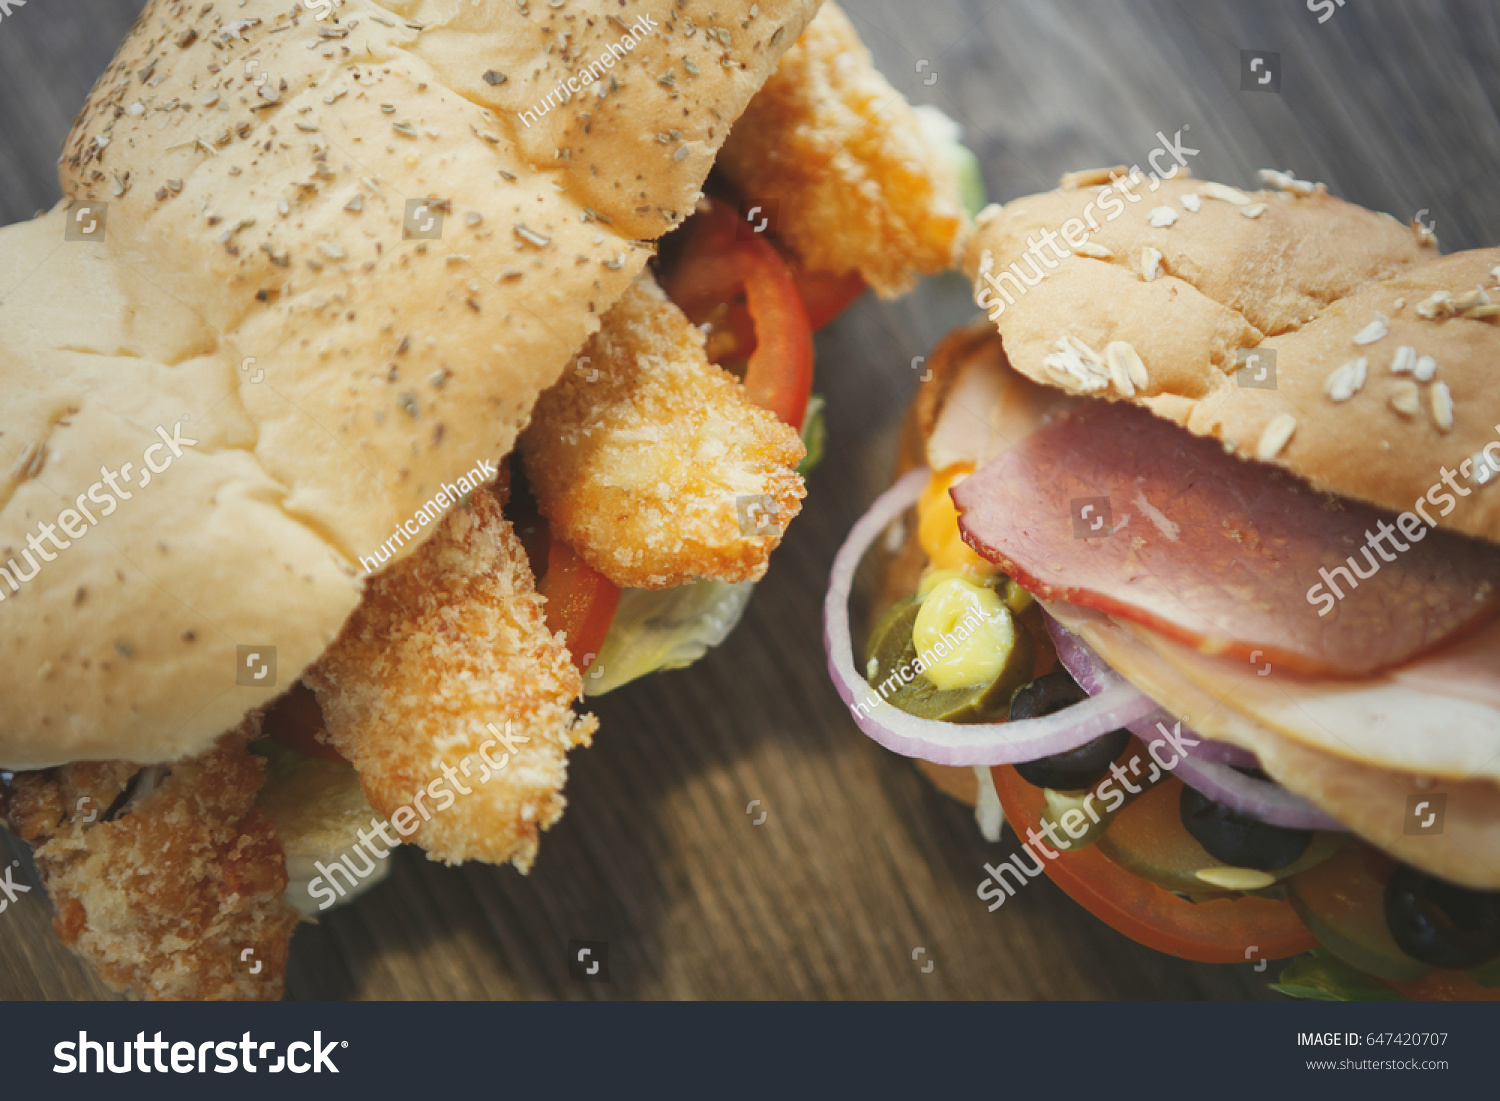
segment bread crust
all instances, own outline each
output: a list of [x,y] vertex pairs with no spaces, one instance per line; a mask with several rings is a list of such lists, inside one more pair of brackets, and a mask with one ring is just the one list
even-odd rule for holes
[[244,748],[258,730],[259,716],[254,714],[202,755],[176,763],[151,793],[123,803],[140,766],[123,762],[83,763],[17,776],[10,802],[9,822],[20,837],[35,844],[35,861],[55,908],[54,928],[60,940],[94,965],[107,985],[130,996],[155,1000],[276,1000],[281,997],[291,934],[299,918],[285,900],[286,862],[269,818],[253,804],[263,781],[264,761]]
[[[1156,185],[1136,181],[1137,204],[1109,195],[1124,211],[1090,231],[1086,220],[1108,188],[1077,188],[1029,196],[986,211],[965,259],[981,307],[991,311],[1011,365],[1034,381],[1099,398],[1132,401],[1247,458],[1273,462],[1320,489],[1403,513],[1452,470],[1467,479],[1485,445],[1500,442],[1500,388],[1493,384],[1493,365],[1500,360],[1500,324],[1485,300],[1500,297],[1500,250],[1488,249],[1440,257],[1430,236],[1316,190],[1303,196],[1281,191],[1246,192],[1176,178]],[[1459,507],[1435,519],[1439,526],[1500,542],[1500,491],[1469,482]],[[1107,378],[1094,390],[1081,386],[1057,366],[1058,341],[1066,338],[1097,354]],[[1105,351],[1118,341],[1138,354],[1148,382],[1125,389],[1108,379]],[[1236,371],[1245,354],[1274,352],[1274,389]],[[1392,369],[1403,346],[1436,360],[1435,376],[1425,380]],[[1429,318],[1422,312],[1439,292],[1459,303],[1471,293],[1478,308]],[[1331,376],[1360,357],[1366,360],[1362,386],[1343,396]],[[1047,232],[1058,238],[1063,255],[1030,246]],[[1451,423],[1439,409],[1451,398]]]

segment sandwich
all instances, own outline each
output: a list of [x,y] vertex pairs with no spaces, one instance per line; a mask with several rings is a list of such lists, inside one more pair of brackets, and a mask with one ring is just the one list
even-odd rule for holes
[[1128,938],[1184,959],[1266,968],[1266,960],[1292,958],[1276,989],[1321,999],[1494,999],[1500,996],[1500,447],[1500,248],[1441,255],[1429,230],[1348,204],[1288,172],[1263,171],[1258,191],[1119,168],[1068,174],[1056,190],[985,209],[964,260],[983,316],[938,346],[905,424],[897,482],[856,526],[835,564],[825,617],[831,673],[858,726],[882,745],[912,758],[943,791],[975,806],[980,829],[994,842],[1008,822],[1019,847],[986,867],[976,897],[996,912],[1040,874]]
[[563,808],[568,755],[597,732],[582,697],[694,659],[728,634],[803,498],[809,450],[818,447],[812,333],[868,287],[887,297],[958,261],[972,221],[961,202],[962,157],[880,77],[843,12],[813,0],[650,6],[621,0],[516,5],[343,3],[334,10],[248,0],[231,7],[151,1],[78,116],[59,165],[64,200],[51,212],[3,231],[0,372],[7,398],[0,434],[9,465],[0,510],[0,774],[9,830],[30,845],[62,939],[113,988],[138,998],[279,998],[293,928],[372,887],[404,842],[447,864],[476,860],[528,869]]

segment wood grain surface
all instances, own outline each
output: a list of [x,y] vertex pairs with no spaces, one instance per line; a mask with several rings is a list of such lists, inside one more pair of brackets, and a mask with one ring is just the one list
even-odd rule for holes
[[[827,680],[819,608],[830,563],[846,531],[888,480],[898,424],[916,383],[912,360],[974,311],[961,278],[950,275],[891,305],[868,298],[818,337],[818,389],[829,397],[829,450],[800,516],[731,642],[692,669],[655,677],[593,702],[603,726],[593,748],[573,754],[565,819],[546,836],[532,875],[477,865],[450,870],[403,849],[388,880],[359,902],[299,931],[293,945],[288,994],[301,999],[734,998],[974,999],[1267,998],[1276,967],[1192,965],[1139,947],[1095,920],[1041,878],[992,914],[976,896],[985,861],[1014,852],[1013,838],[987,846],[967,811],[933,791],[910,765],[862,737]],[[1259,167],[1288,168],[1366,206],[1433,222],[1445,250],[1500,243],[1500,6],[1491,1],[1357,0],[1321,24],[1303,0],[1194,0],[1114,3],[952,0],[846,0],[845,6],[889,79],[913,101],[938,105],[962,124],[996,200],[1051,188],[1064,170],[1143,161],[1163,133],[1184,129],[1196,176],[1250,186]],[[28,218],[58,198],[54,163],[69,121],[139,8],[140,0],[33,0],[0,18],[0,222]],[[47,901],[35,890],[0,913],[0,998],[107,998],[108,992],[51,937]],[[567,977],[565,947],[573,938],[608,942],[611,983],[579,983]],[[1281,92],[1240,91],[1242,49],[1277,52]],[[0,858],[21,860],[16,876],[37,882],[20,844],[3,835]]]

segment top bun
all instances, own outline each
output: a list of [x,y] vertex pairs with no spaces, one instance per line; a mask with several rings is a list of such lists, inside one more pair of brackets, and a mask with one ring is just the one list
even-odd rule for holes
[[[1402,513],[1432,490],[1431,514],[1440,526],[1496,542],[1500,534],[1500,390],[1494,374],[1500,359],[1500,297],[1500,249],[1440,256],[1430,232],[1332,198],[1323,189],[1272,171],[1261,174],[1278,189],[1254,192],[1182,178],[1151,182],[1113,170],[1065,177],[1065,188],[986,209],[965,258],[979,304],[996,321],[1010,364],[1031,379],[1075,393],[1134,402],[1245,457],[1282,466],[1315,487]],[[1447,475],[1457,483],[1456,506],[1440,516]]]
[[[361,597],[364,575],[419,545],[467,488],[490,478],[535,405],[643,267],[654,239],[687,217],[731,123],[817,10],[817,0],[760,0],[755,13],[713,19],[708,2],[677,3],[668,15],[631,0],[571,0],[566,4],[422,4],[410,19],[363,0],[347,0],[328,21],[284,0],[201,6],[152,0],[80,113],[61,165],[65,204],[46,217],[2,231],[0,278],[12,291],[0,305],[0,437],[10,469],[0,488],[0,768],[37,768],[85,758],[164,762],[200,751],[247,712],[282,692],[329,645]],[[572,98],[532,126],[517,117],[573,76]],[[597,81],[589,66],[607,54],[611,63]]]

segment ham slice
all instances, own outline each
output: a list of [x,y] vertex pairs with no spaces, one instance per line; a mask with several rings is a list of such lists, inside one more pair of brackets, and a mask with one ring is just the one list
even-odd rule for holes
[[[1259,658],[1302,673],[1359,679],[1406,662],[1484,624],[1500,600],[1500,548],[1416,524],[1423,533],[1419,541],[1392,526],[1395,518],[1359,503],[1322,494],[1275,468],[1245,461],[1138,408],[1092,401],[1047,424],[987,463],[952,490],[965,540],[1041,599],[1080,604],[1141,625],[1207,653]],[[1330,595],[1330,578],[1344,598]]]

